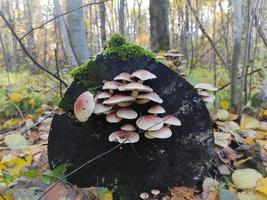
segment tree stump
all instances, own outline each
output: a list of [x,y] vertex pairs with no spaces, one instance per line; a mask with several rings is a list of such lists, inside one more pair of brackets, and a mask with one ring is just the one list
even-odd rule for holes
[[[155,74],[157,78],[146,82],[163,100],[162,105],[168,114],[175,114],[181,121],[183,126],[175,127],[170,127],[173,133],[172,137],[165,139],[147,139],[140,133],[140,142],[132,144],[123,144],[121,148],[116,149],[112,152],[96,160],[68,178],[68,181],[81,187],[96,186],[104,186],[117,190],[120,196],[123,193],[130,199],[136,200],[141,192],[148,191],[155,188],[165,192],[170,186],[184,185],[191,186],[197,184],[203,177],[210,168],[215,155],[211,119],[204,103],[196,91],[185,79],[178,75],[163,64],[146,55],[138,57],[134,56],[126,60],[119,58],[118,60],[116,54],[106,54],[104,53],[97,56],[96,60],[89,62],[74,80],[67,90],[63,99],[60,105],[65,111],[73,113],[73,104],[77,97],[91,86],[95,87],[102,84],[102,80],[110,80],[120,73],[125,72],[131,73],[136,70],[141,69],[145,69]],[[52,169],[67,162],[72,164],[69,171],[76,168],[88,160],[114,147],[118,143],[112,143],[108,141],[109,134],[119,129],[125,122],[124,120],[115,124],[107,123],[103,115],[98,116],[92,115],[87,122],[83,123],[77,122],[71,114],[67,113],[60,115],[56,113],[53,119],[49,136],[48,153],[50,166]],[[92,71],[96,70],[94,77],[88,75],[86,71],[89,67]],[[148,108],[145,106],[137,111],[141,113]],[[94,80],[87,84],[87,80]],[[99,75],[99,70],[103,72]]]

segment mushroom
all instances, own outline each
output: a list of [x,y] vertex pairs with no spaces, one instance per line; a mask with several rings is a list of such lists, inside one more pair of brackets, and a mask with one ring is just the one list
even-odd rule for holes
[[147,200],[149,198],[149,194],[145,192],[144,192],[140,194],[140,198],[143,200]]
[[123,109],[119,109],[116,114],[118,117],[126,119],[133,119],[137,118],[138,115],[137,112],[132,109],[128,108],[121,108]]
[[145,137],[149,139],[154,139],[156,137],[151,136],[147,130],[144,134]]
[[123,81],[123,83],[129,82],[133,82],[133,80],[131,80],[131,75],[129,73],[125,72],[124,72],[122,73],[121,73],[115,77],[114,76],[114,80],[119,81]]
[[168,138],[172,136],[172,132],[170,128],[169,127],[165,127],[165,126],[161,128],[161,129],[153,131],[148,131],[148,133],[147,134],[152,137],[155,138],[164,139]]
[[199,89],[198,94],[203,97],[207,97],[211,95],[207,92],[202,90],[200,90]]
[[109,90],[109,93],[112,94],[113,94],[114,90],[117,90],[120,85],[120,83],[116,81],[104,81],[104,85],[103,85],[102,89],[107,90]]
[[149,99],[138,99],[134,102],[137,104],[145,104],[149,102],[151,100]]
[[94,112],[95,114],[99,114],[104,113],[111,110],[112,108],[112,106],[103,105],[102,103],[96,103],[95,105]]
[[159,104],[163,103],[163,100],[159,97],[157,93],[153,92],[151,92],[149,93],[141,94],[136,97],[139,101],[139,99],[144,99],[151,100],[157,103],[161,103]]
[[106,99],[111,97],[111,94],[107,92],[100,92],[102,93],[98,93],[95,97],[95,99],[94,97],[95,101],[99,100],[100,99]]
[[121,121],[123,119],[119,117],[116,115],[117,110],[116,112],[116,110],[114,111],[113,111],[107,115],[106,116],[106,120],[111,123],[117,123]]
[[125,85],[119,86],[118,90],[121,91],[132,91],[132,94],[131,95],[135,97],[137,96],[139,92],[151,92],[154,90],[148,86],[142,85],[144,84],[133,82],[135,83],[129,83]]
[[138,142],[140,137],[138,133],[132,131],[118,130],[120,131],[116,131],[110,134],[108,139],[109,139],[110,142],[128,143],[134,143]]
[[74,104],[74,112],[75,116],[80,122],[84,122],[87,121],[93,112],[95,107],[94,97],[93,94],[88,91],[84,92],[77,98],[77,99]]
[[153,196],[158,196],[160,193],[160,191],[156,189],[152,189],[154,190],[151,190],[151,194],[155,195]]
[[131,96],[123,95],[125,94],[116,94],[114,95],[110,98],[104,101],[103,104],[109,105],[113,105],[124,102],[130,102],[135,101],[136,98]]
[[159,105],[156,105],[148,109],[148,113],[155,114],[155,115],[160,114],[162,114],[166,112],[164,108]]
[[177,126],[181,126],[181,121],[179,119],[172,115],[167,115],[163,117],[162,116],[163,123],[167,125],[167,127],[171,126],[172,125]]
[[205,97],[202,98],[204,102],[209,103],[214,103],[214,102],[216,98],[213,94],[209,94],[209,96]]
[[149,130],[151,131],[158,130],[163,127],[163,121],[160,117],[153,115],[145,115],[140,117],[139,117],[136,122],[137,125],[140,129],[145,130]]
[[217,91],[218,89],[218,88],[211,84],[207,83],[200,83],[196,85],[195,84],[194,88],[199,89],[213,91]]
[[124,124],[121,128],[121,130],[130,131],[135,131],[136,129],[136,127],[134,125],[130,124]]
[[121,102],[117,104],[119,107],[127,107],[131,105],[133,103],[131,102]]
[[157,78],[156,75],[155,75],[152,73],[146,70],[142,69],[138,70],[132,73],[131,76],[132,77],[137,78],[140,80],[137,82],[142,83],[144,83],[142,82],[150,79],[154,79]]

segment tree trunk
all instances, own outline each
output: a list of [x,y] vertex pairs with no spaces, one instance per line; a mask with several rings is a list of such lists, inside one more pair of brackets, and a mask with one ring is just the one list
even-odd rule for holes
[[99,4],[100,21],[100,25],[101,37],[101,44],[102,48],[103,48],[106,42],[106,12],[105,3],[100,3],[102,4]]
[[[72,48],[70,42],[68,34],[66,27],[66,25],[63,17],[61,17],[57,19],[58,26],[60,31],[63,42],[64,48],[68,59],[71,66],[77,66],[79,65],[76,59]],[[54,4],[55,11],[56,15],[60,15],[62,13],[61,8],[59,1],[60,0],[53,0]]]
[[149,10],[150,16],[150,25],[151,43],[151,47],[152,51],[157,52],[161,50],[166,50],[170,48],[169,35],[169,0],[150,0]]
[[234,1],[234,40],[233,55],[232,59],[231,78],[231,110],[235,112],[239,111],[238,110],[238,64],[241,52],[241,48],[242,30],[242,11],[241,0],[238,0]]
[[120,3],[119,6],[119,31],[121,35],[125,36],[125,11],[124,13],[125,9],[125,3],[124,1],[126,0],[120,0],[119,3]]
[[[89,59],[90,53],[87,43],[83,14],[82,10],[77,10],[67,15],[67,21],[70,39],[71,45],[73,49],[76,58],[78,62],[78,64],[82,64],[83,63]],[[66,10],[72,10],[78,7],[82,6],[82,0],[75,0],[77,1],[69,0],[65,0]]]

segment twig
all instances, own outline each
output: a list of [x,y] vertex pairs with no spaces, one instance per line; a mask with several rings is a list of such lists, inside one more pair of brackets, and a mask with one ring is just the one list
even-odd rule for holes
[[196,20],[199,25],[199,27],[201,31],[205,36],[208,40],[214,50],[214,51],[221,61],[223,65],[227,68],[228,68],[227,63],[226,63],[216,47],[213,41],[206,31],[197,15],[195,10],[193,8],[191,4],[191,1],[189,0],[187,0],[189,6],[191,11],[193,14]]
[[10,24],[6,18],[3,14],[1,10],[0,11],[0,16],[3,20],[15,38],[18,42],[25,53],[32,61],[35,65],[52,76],[56,79],[62,83],[66,86],[68,86],[66,82],[65,82],[56,75],[54,74],[39,63],[37,62],[26,48],[20,39],[15,31]]
[[[255,71],[251,71],[251,72],[246,74],[246,76],[251,75],[257,72],[262,71],[262,70],[267,68],[267,66],[262,67],[264,68],[260,68],[253,70]],[[231,84],[231,82],[228,82],[228,83],[224,85],[219,88],[218,88],[217,92],[225,88]],[[239,76],[238,79],[241,79],[241,76]]]
[[97,2],[96,2],[85,4],[76,8],[70,10],[60,14],[60,15],[55,16],[42,24],[38,26],[33,28],[25,34],[20,38],[18,39],[22,40],[31,33],[37,29],[40,29],[41,28],[52,21],[58,18],[73,12],[88,6],[100,4],[104,3],[108,1],[111,1],[109,0],[105,0]]
[[18,111],[23,121],[25,121],[24,115],[23,114],[19,107],[13,102],[10,103],[18,110]]

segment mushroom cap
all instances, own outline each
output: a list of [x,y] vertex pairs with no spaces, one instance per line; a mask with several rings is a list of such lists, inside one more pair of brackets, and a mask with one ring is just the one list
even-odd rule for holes
[[114,111],[113,111],[107,115],[106,116],[106,120],[110,123],[117,123],[121,121],[123,119],[119,117],[116,115],[117,110],[116,112],[116,110]]
[[123,72],[121,73],[115,77],[114,76],[114,80],[116,80],[120,81],[120,80],[124,81],[133,82],[133,80],[131,80],[131,75],[130,74],[126,72]]
[[122,108],[118,110],[116,114],[118,117],[126,119],[133,119],[137,118],[138,115],[136,111],[132,109],[128,108]]
[[156,75],[155,75],[152,73],[146,70],[142,69],[138,70],[132,73],[131,76],[131,77],[135,77],[143,81],[150,80],[148,79],[153,79],[157,78]]
[[101,103],[96,103],[95,106],[94,112],[95,114],[99,114],[104,113],[112,109],[112,106],[105,105]]
[[196,84],[194,87],[194,88],[199,89],[207,90],[212,91],[217,91],[218,89],[218,88],[211,84],[207,83],[198,83],[200,84]]
[[119,107],[127,107],[131,105],[133,103],[131,102],[121,102],[117,104]]
[[110,89],[114,90],[118,89],[118,88],[120,85],[120,83],[116,81],[104,81],[104,85],[103,85],[102,89]]
[[130,124],[124,124],[121,128],[121,130],[130,131],[135,131],[136,129],[136,127],[134,125]]
[[140,129],[145,130],[153,131],[161,129],[163,126],[163,121],[160,117],[153,115],[146,115],[139,117],[136,122],[137,125]]
[[163,139],[168,138],[172,136],[172,132],[170,128],[168,127],[162,127],[161,129],[153,131],[148,131],[148,133],[151,137]]
[[114,95],[110,98],[104,101],[103,104],[109,105],[113,105],[123,102],[128,102],[135,101],[135,97],[129,96],[122,94],[116,94]]
[[145,192],[144,192],[140,194],[140,198],[144,200],[149,198],[149,194]]
[[139,141],[140,137],[138,133],[132,131],[118,130],[120,131],[116,131],[110,134],[108,139],[109,139],[110,142],[128,143],[135,143]]
[[163,107],[159,105],[154,105],[156,106],[152,106],[152,107],[148,109],[148,113],[155,114],[162,114],[166,112],[164,108]]
[[107,92],[100,92],[102,93],[98,93],[95,97],[95,100],[102,99],[110,98],[111,96],[111,94]]
[[160,191],[156,189],[152,189],[154,190],[151,190],[151,194],[155,195],[156,196],[160,194]]
[[149,139],[154,139],[156,137],[151,136],[147,130],[144,134],[145,137]]
[[88,91],[84,92],[83,92],[76,100],[74,104],[74,112],[75,116],[80,122],[84,122],[87,121],[93,112],[95,107],[94,97],[93,94]]
[[147,92],[151,92],[154,90],[148,86],[144,85],[143,84],[134,82],[135,83],[129,83],[125,85],[119,86],[118,90],[121,91],[132,91],[136,90],[137,91]]
[[151,100],[149,99],[138,99],[134,102],[137,104],[145,104],[149,102]]
[[177,126],[181,126],[181,121],[176,117],[172,115],[167,115],[163,117],[162,118],[164,124],[165,124]]
[[205,97],[202,98],[204,102],[210,103],[214,103],[214,102],[216,98],[213,94],[209,94],[209,96]]
[[199,93],[198,94],[203,97],[207,97],[211,95],[207,92],[202,90],[201,90],[197,92]]
[[159,104],[163,103],[163,101],[159,96],[158,94],[154,92],[149,92],[151,93],[140,94],[136,97],[138,100],[141,99],[148,99],[153,101],[157,103],[161,103]]

